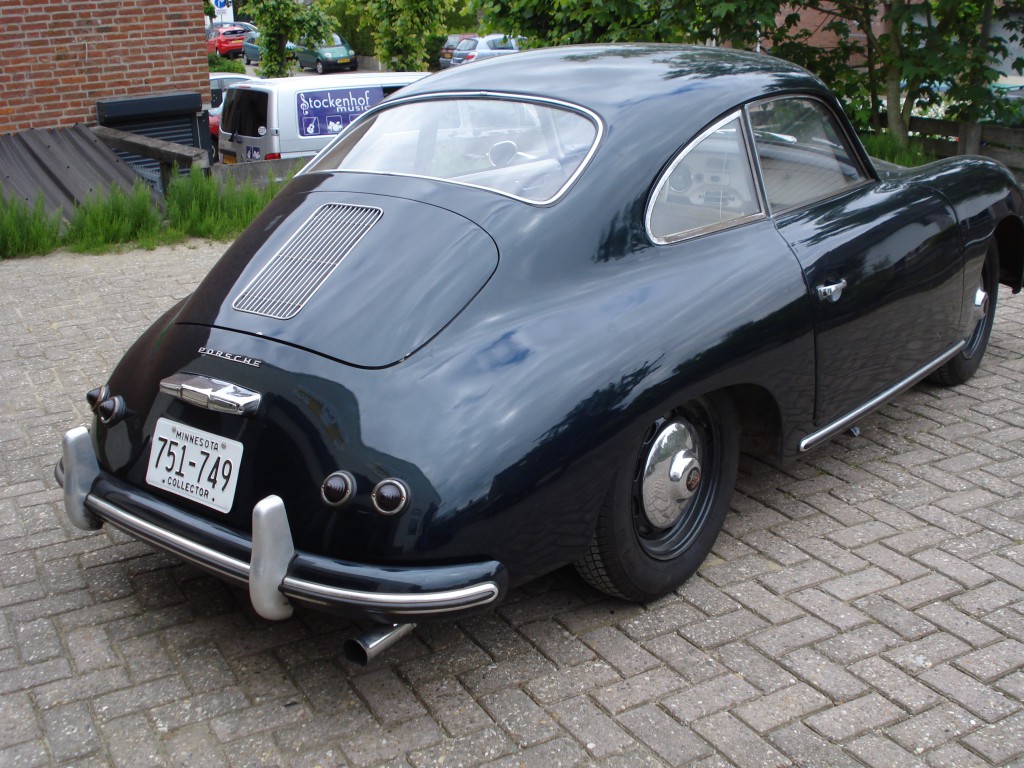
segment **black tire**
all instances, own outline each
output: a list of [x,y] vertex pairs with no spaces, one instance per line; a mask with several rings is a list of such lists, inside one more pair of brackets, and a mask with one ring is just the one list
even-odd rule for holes
[[244,65],[248,66],[252,64],[252,62],[247,55],[243,54],[243,61]]
[[[738,468],[739,427],[735,409],[728,396],[717,394],[690,401],[649,426],[620,465],[607,500],[600,513],[589,551],[574,564],[587,583],[608,594],[644,603],[674,590],[696,571],[711,550],[728,512]],[[668,465],[681,471],[680,477],[669,480]],[[648,469],[661,468],[663,472],[653,471],[645,478]]]
[[999,256],[997,244],[994,239],[989,243],[976,292],[975,309],[977,319],[963,349],[928,377],[934,382],[946,386],[952,386],[965,383],[975,375],[983,358],[993,327],[998,294],[999,278]]
[[325,73],[325,68],[323,63],[320,59],[316,59],[314,67],[316,72],[321,75]]

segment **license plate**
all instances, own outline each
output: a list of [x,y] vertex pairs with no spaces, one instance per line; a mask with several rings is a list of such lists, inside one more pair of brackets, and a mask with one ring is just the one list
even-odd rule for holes
[[224,513],[229,512],[232,505],[243,452],[242,443],[160,417],[157,422],[153,437],[146,478],[148,484]]
[[223,163],[228,164],[236,164],[237,160],[235,155],[224,152],[221,158]]

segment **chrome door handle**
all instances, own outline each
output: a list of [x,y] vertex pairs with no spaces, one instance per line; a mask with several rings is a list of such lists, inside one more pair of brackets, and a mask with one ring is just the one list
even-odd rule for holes
[[848,283],[845,279],[841,279],[839,282],[826,285],[819,285],[816,290],[820,300],[825,301],[837,302],[841,296],[843,290],[847,287]]

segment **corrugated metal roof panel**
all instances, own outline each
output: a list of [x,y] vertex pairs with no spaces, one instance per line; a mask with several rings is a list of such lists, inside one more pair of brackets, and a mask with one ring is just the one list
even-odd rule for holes
[[77,125],[66,128],[36,129],[0,135],[0,186],[7,197],[19,197],[31,206],[41,192],[47,212],[62,210],[68,218],[76,202],[82,202],[90,195],[108,190],[113,183],[128,192],[138,177],[134,170],[101,141],[86,126]]

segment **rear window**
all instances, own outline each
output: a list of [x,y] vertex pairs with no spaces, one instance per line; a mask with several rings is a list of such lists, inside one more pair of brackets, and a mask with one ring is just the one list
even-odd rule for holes
[[580,173],[598,141],[600,126],[595,116],[565,105],[515,99],[462,97],[418,100],[398,104],[357,121],[309,165],[308,171],[354,171],[429,177],[487,189],[530,202],[544,203],[556,199]]
[[252,137],[264,136],[267,132],[267,121],[269,94],[265,91],[236,88],[226,92],[221,120],[221,132]]

